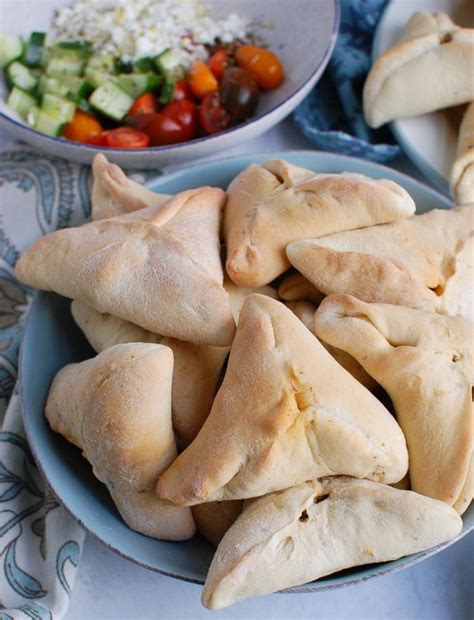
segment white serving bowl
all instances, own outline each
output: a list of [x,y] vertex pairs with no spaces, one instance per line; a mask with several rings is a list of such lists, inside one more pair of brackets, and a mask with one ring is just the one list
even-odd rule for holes
[[[133,150],[107,148],[106,152],[109,160],[128,168],[155,168],[160,165],[178,163],[220,153],[271,128],[291,112],[309,92],[321,75],[331,55],[337,37],[340,13],[339,0],[202,0],[203,4],[211,6],[216,17],[234,12],[250,17],[257,24],[254,29],[279,56],[285,68],[285,81],[278,89],[262,94],[256,115],[246,122],[216,135],[199,138],[182,144]],[[36,148],[78,163],[90,164],[99,148],[48,136],[30,128],[4,104],[8,90],[4,81],[1,85],[0,122],[15,138],[27,142]],[[2,0],[0,4],[2,31],[27,36],[33,31],[47,31],[54,9],[72,2],[63,0]]]

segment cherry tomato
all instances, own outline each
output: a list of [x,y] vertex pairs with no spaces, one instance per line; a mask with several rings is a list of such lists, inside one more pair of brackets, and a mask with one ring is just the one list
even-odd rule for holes
[[223,75],[224,70],[231,64],[231,60],[224,50],[221,49],[215,52],[210,58],[207,64],[218,81],[220,81]]
[[110,130],[105,130],[95,136],[91,137],[88,143],[92,145],[104,147],[107,146],[107,136]]
[[140,113],[154,113],[158,111],[158,102],[154,94],[150,92],[147,92],[137,98],[129,111],[129,115],[132,115]]
[[134,149],[149,147],[150,137],[145,133],[129,127],[119,127],[109,131],[106,137],[107,146],[115,148]]
[[259,97],[259,89],[257,80],[255,76],[247,71],[237,67],[232,67],[225,70],[222,79],[220,89],[220,98],[223,106],[234,120],[243,120],[251,116],[255,111]]
[[191,140],[196,136],[198,127],[197,112],[196,106],[191,100],[183,100],[181,101],[175,101],[165,106],[162,111],[162,114],[169,117],[181,126],[183,130],[183,140]]
[[159,146],[181,142],[187,140],[188,129],[184,128],[172,118],[162,113],[156,113],[151,120],[146,129],[147,133],[150,137],[152,146]]
[[236,52],[235,57],[237,64],[242,68],[252,73],[257,79],[258,83],[261,88],[270,90],[278,87],[282,83],[284,76],[284,69],[278,57],[270,51],[266,49],[252,45],[243,45]]
[[203,100],[199,112],[199,118],[201,126],[207,134],[213,134],[222,131],[230,126],[231,122],[231,118],[229,114],[221,104],[220,97],[218,92],[209,93]]
[[197,99],[202,99],[209,93],[218,89],[218,83],[216,78],[206,63],[201,60],[196,60],[190,68],[188,75],[188,82],[192,93]]
[[179,79],[175,84],[172,101],[181,101],[184,99],[191,99],[192,95],[188,84],[185,79]]
[[90,143],[94,144],[94,139],[102,133],[102,127],[98,120],[92,115],[80,110],[76,110],[72,121],[66,124],[63,131],[62,136],[67,139],[84,143]]
[[128,115],[125,120],[126,125],[133,128],[146,133],[148,126],[153,119],[156,113],[138,113],[136,114]]

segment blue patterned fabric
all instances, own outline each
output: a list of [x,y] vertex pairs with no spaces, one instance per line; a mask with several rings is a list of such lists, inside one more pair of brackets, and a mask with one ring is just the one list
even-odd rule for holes
[[[21,415],[21,402],[16,384],[19,346],[25,314],[33,291],[16,280],[14,274],[15,262],[22,252],[40,237],[59,228],[80,225],[90,214],[89,193],[90,168],[36,152],[26,145],[16,145],[0,154],[0,189],[1,205],[0,236],[0,620],[47,620],[62,617],[66,611],[85,535],[84,531],[58,503],[38,471],[26,440]],[[149,176],[139,173],[135,178],[143,183]]]
[[313,90],[294,112],[294,121],[307,138],[319,149],[329,151],[338,152],[379,162],[385,162],[400,154],[400,148],[396,145],[388,129],[373,130],[365,123],[362,107],[362,88],[371,63],[371,49],[374,30],[388,0],[341,0],[341,24],[336,46],[327,68],[321,79]]
[[62,616],[66,611],[85,533],[59,505],[39,473],[26,440],[21,417],[21,403],[16,384],[19,346],[23,322],[32,291],[17,282],[14,276],[14,265],[21,252],[42,235],[61,227],[79,224],[89,214],[88,193],[89,169],[36,153],[28,147],[17,146],[0,154],[0,184],[1,206],[0,239],[0,620],[21,619],[44,620]]

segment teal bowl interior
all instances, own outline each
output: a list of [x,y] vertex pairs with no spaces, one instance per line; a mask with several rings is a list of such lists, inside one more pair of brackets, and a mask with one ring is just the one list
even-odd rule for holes
[[[120,517],[105,487],[93,476],[91,467],[82,457],[80,451],[51,431],[43,415],[44,406],[50,384],[56,372],[67,363],[80,361],[93,356],[93,352],[73,320],[69,311],[70,301],[54,294],[41,292],[34,299],[27,318],[21,349],[20,371],[24,421],[29,442],[38,465],[60,502],[86,530],[114,551],[143,566],[170,576],[203,584],[214,550],[200,535],[186,542],[168,542],[151,539],[128,528]],[[349,171],[368,175],[375,178],[388,178],[401,184],[414,197],[419,213],[434,208],[449,208],[453,205],[447,198],[426,186],[392,169],[353,158],[312,151],[298,151],[246,156],[192,167],[174,174],[158,178],[148,184],[150,188],[160,193],[172,193],[206,184],[225,188],[234,176],[251,163],[273,158],[281,158],[316,171],[335,172]],[[324,590],[362,581],[410,566],[441,550],[452,542],[433,549],[391,562],[352,569],[291,590],[295,591]],[[464,527],[460,537],[474,527],[474,509],[472,505],[464,516]]]

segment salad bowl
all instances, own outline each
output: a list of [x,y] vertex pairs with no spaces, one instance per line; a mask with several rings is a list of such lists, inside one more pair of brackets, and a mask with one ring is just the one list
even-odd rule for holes
[[[128,168],[155,169],[162,164],[173,164],[224,152],[228,149],[269,129],[293,111],[317,82],[328,62],[336,40],[339,24],[339,0],[320,2],[301,0],[295,5],[284,0],[276,0],[270,3],[263,0],[246,1],[226,0],[203,0],[203,4],[211,9],[211,15],[218,18],[234,12],[250,20],[252,32],[262,39],[280,58],[285,70],[285,81],[276,89],[262,94],[255,115],[245,122],[218,133],[173,145],[135,149],[107,148],[108,160]],[[0,124],[17,139],[22,140],[43,151],[79,163],[90,164],[99,148],[46,135],[31,128],[4,103],[9,92],[3,75],[0,87]],[[26,0],[5,0],[1,5],[2,32],[19,35],[26,39],[33,30],[47,32],[55,9],[72,3],[64,0],[45,0],[33,3]]]

